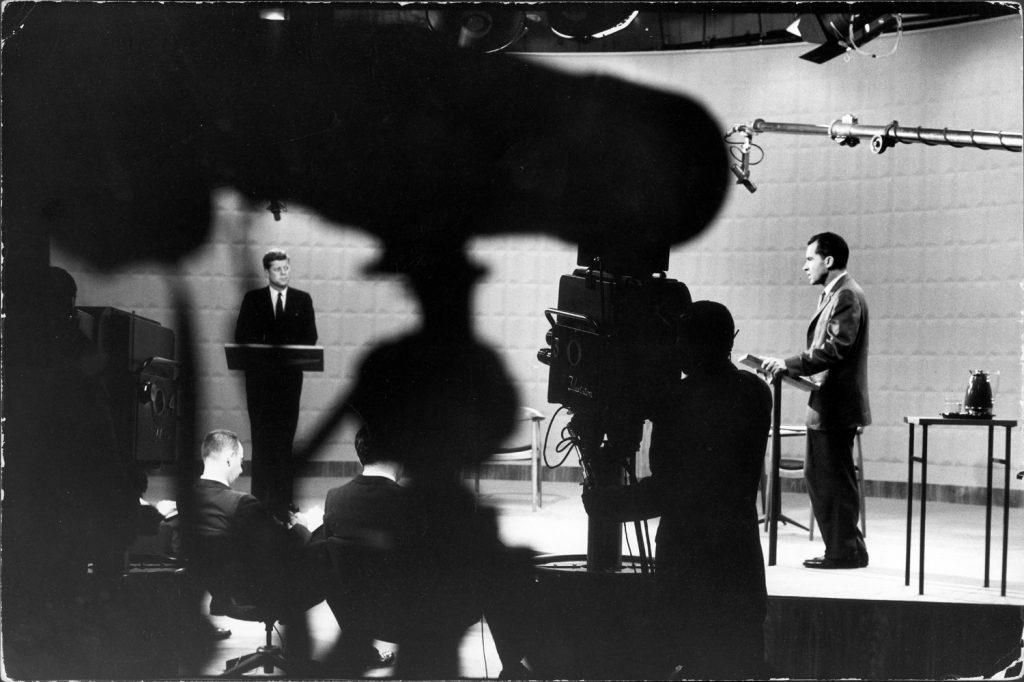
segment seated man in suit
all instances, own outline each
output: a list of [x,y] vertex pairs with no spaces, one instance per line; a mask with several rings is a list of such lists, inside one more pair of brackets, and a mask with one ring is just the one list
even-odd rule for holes
[[[232,605],[224,600],[234,601],[236,605],[252,605],[268,611],[287,626],[286,655],[295,667],[288,673],[319,672],[324,669],[310,667],[311,645],[306,612],[338,588],[339,578],[328,561],[325,542],[315,539],[321,531],[311,532],[301,521],[301,515],[292,513],[288,522],[281,522],[266,505],[250,494],[230,488],[241,474],[244,450],[235,433],[227,430],[214,430],[207,434],[202,444],[203,472],[182,504],[183,510],[192,509],[193,544],[190,552],[186,534],[184,552],[196,561],[201,587],[210,590],[212,597],[210,609],[212,615],[230,615]],[[354,672],[390,665],[393,658],[370,647],[355,660],[359,667]]]
[[211,592],[211,615],[230,615],[231,606],[253,605],[266,610],[287,626],[287,656],[300,665],[310,660],[311,646],[305,612],[323,600],[331,581],[330,576],[314,558],[310,531],[295,518],[287,524],[278,521],[260,501],[250,494],[234,490],[230,487],[242,473],[243,448],[235,432],[219,429],[207,434],[202,444],[203,473],[193,486],[187,499],[179,501],[184,517],[184,551],[195,564],[201,586]]
[[[328,596],[343,631],[339,652],[342,658],[357,662],[364,659],[373,638],[396,642],[401,648],[403,640],[410,646],[423,638],[410,614],[410,604],[416,598],[405,590],[415,590],[417,565],[416,541],[408,535],[417,527],[415,519],[422,511],[410,491],[398,483],[403,469],[402,464],[389,456],[364,425],[355,436],[355,448],[363,469],[360,475],[344,485],[331,489],[326,497],[323,526],[339,575],[338,603]],[[527,592],[527,585],[496,571],[490,590],[490,597],[462,608],[452,604],[444,605],[457,612],[454,618],[464,630],[485,615],[503,666],[499,677],[503,679],[527,679],[530,673],[522,663],[526,648],[524,636],[515,622]],[[342,673],[357,672],[349,668],[343,660]]]
[[374,638],[397,642],[400,638],[399,603],[395,588],[394,555],[410,504],[406,490],[398,483],[403,468],[400,463],[380,457],[371,443],[368,431],[362,427],[355,437],[355,448],[363,468],[361,474],[346,484],[329,490],[325,502],[323,530],[331,548],[332,556],[341,562],[339,579],[341,591],[327,598],[343,627],[337,650],[341,674],[358,673],[359,661],[365,660]]

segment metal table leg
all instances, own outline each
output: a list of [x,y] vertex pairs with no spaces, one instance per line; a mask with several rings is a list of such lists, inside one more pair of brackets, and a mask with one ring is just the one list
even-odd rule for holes
[[908,424],[909,432],[908,478],[907,503],[906,547],[905,560],[905,585],[910,586],[912,534],[913,494],[914,462],[914,446],[915,424]]
[[925,551],[926,517],[927,481],[927,459],[928,429],[927,425],[922,425],[921,488],[920,530],[919,547],[919,595],[923,595]]
[[990,560],[991,528],[992,491],[993,473],[993,441],[994,427],[990,426],[987,428],[988,433],[986,504],[985,543],[984,578],[983,586],[987,588],[990,584]]
[[1001,596],[1006,596],[1007,571],[1008,539],[1008,529],[1010,498],[1010,479],[1011,457],[1011,427],[1006,427],[1005,450],[1005,459],[1003,511],[1003,536]]

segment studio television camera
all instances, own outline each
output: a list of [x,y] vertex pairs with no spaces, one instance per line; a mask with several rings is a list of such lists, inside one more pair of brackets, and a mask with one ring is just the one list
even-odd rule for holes
[[[640,254],[602,253],[581,244],[576,261],[580,268],[560,279],[557,307],[544,310],[551,327],[546,336],[547,347],[538,350],[538,359],[549,367],[548,402],[564,406],[572,414],[566,430],[578,451],[586,486],[609,486],[635,482],[635,457],[641,443],[644,423],[654,406],[681,378],[682,371],[676,347],[677,321],[693,303],[686,284],[666,277],[669,247],[657,247]],[[620,524],[590,517],[588,524],[587,570],[598,571],[620,570],[622,561]],[[641,563],[648,560],[638,524],[637,529]]]
[[179,362],[175,361],[175,332],[156,321],[108,306],[85,306],[76,308],[77,323],[82,333],[94,346],[105,363],[100,377],[109,401],[117,450],[122,463],[137,465],[146,470],[176,462],[180,410]]

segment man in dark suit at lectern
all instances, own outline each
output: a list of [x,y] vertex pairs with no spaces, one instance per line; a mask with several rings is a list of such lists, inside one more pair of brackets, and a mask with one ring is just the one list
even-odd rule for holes
[[853,457],[853,446],[857,428],[871,424],[867,377],[869,315],[865,293],[847,272],[849,246],[838,234],[823,232],[808,239],[803,269],[810,283],[823,288],[816,311],[807,331],[807,350],[787,358],[765,358],[761,370],[772,375],[781,372],[820,380],[820,389],[810,393],[806,418],[807,434],[805,478],[814,513],[825,545],[825,556],[804,560],[804,566],[817,569],[853,569],[867,567],[869,558],[862,532],[858,527],[859,509],[858,483]]
[[[252,493],[276,512],[285,516],[291,503],[294,472],[292,449],[298,421],[303,375],[302,370],[278,366],[266,366],[245,370],[245,381],[252,442]],[[267,252],[262,259],[269,286],[246,292],[241,306],[235,328],[235,342],[241,344],[314,345],[318,337],[311,295],[290,286],[290,261],[286,252],[276,249]]]

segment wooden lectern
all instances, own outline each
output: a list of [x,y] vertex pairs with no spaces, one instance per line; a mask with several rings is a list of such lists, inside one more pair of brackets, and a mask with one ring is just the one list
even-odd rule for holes
[[[817,391],[820,385],[805,377],[795,377],[784,374],[780,374],[772,379],[773,393],[773,405],[771,435],[771,462],[770,471],[772,495],[768,512],[769,520],[769,549],[768,566],[776,565],[777,545],[777,528],[781,513],[780,467],[782,430],[781,425],[781,387],[784,382],[805,391]],[[764,359],[748,354],[739,359],[741,364],[759,371]]]
[[322,372],[324,368],[323,347],[306,345],[236,344],[225,344],[224,348],[228,367],[232,370],[244,370],[275,367],[286,367],[305,371]]

